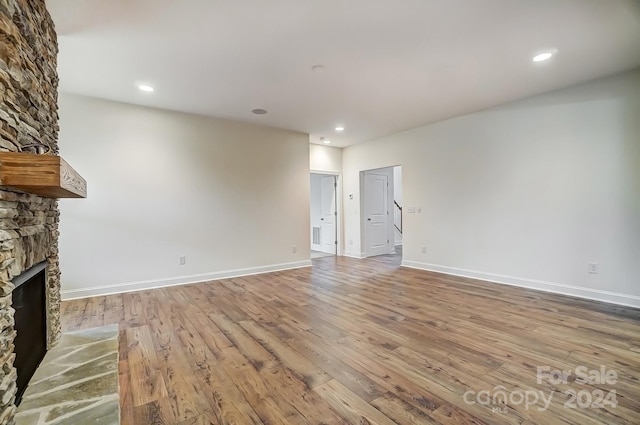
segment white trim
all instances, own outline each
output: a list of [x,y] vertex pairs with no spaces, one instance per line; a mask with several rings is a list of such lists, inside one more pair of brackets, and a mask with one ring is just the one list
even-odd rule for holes
[[311,169],[310,171],[310,175],[311,174],[330,175],[339,176],[343,173],[340,172],[332,171],[313,169]]
[[496,283],[565,295],[608,303],[631,307],[640,308],[640,296],[616,293],[607,291],[564,284],[515,277],[495,274],[462,269],[451,267],[403,260],[401,265],[405,267],[442,273],[452,275],[483,280]]
[[344,253],[344,256],[352,258],[361,259],[366,258],[366,254],[363,252],[359,252],[346,250]]
[[61,290],[61,296],[62,300],[68,300],[137,291],[190,284],[209,281],[266,273],[308,267],[312,265],[310,260],[264,266],[200,274],[171,278],[133,282],[81,289],[67,290]]

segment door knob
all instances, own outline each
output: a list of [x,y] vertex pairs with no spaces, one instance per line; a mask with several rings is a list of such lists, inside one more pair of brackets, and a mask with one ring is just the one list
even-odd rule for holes
[[324,221],[324,218],[321,218],[321,221]]
[[370,221],[373,219],[369,218],[366,220]]

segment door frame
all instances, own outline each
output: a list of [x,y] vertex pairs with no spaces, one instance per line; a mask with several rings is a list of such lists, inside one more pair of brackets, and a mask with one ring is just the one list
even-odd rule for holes
[[360,208],[361,254],[363,258],[369,257],[368,253],[367,234],[367,219],[365,216],[365,199],[366,195],[365,185],[366,179],[365,177],[367,173],[386,175],[388,184],[387,195],[387,209],[388,213],[387,224],[387,254],[395,254],[395,248],[392,217],[394,194],[394,179],[393,166],[364,170],[360,172]]
[[[327,176],[335,176],[337,181],[336,190],[336,222],[337,244],[336,256],[344,256],[343,240],[342,197],[342,173],[320,170],[315,170],[311,169],[309,174],[315,174]],[[311,223],[309,220],[309,228],[311,228]]]

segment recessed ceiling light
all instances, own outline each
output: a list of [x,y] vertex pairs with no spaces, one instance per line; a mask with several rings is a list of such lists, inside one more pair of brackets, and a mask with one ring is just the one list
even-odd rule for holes
[[542,52],[544,53],[537,54],[537,55],[533,57],[533,61],[536,62],[541,62],[545,61],[549,59],[553,56],[554,53],[550,52]]
[[338,126],[334,128],[336,129],[335,130],[339,132],[344,131],[345,128],[342,126]]
[[332,142],[329,140],[323,140],[323,143],[325,144],[329,144]]
[[139,90],[146,92],[153,92],[154,90],[154,88],[152,86],[144,84],[140,84],[142,85],[138,85]]
[[267,110],[259,108],[255,108],[257,109],[253,109],[251,112],[256,115],[263,115],[267,114]]
[[326,68],[322,65],[316,65],[312,67],[312,70],[317,73],[320,73],[324,71],[325,69]]

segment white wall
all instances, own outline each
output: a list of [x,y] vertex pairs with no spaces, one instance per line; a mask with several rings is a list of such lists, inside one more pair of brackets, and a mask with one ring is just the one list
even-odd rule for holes
[[[308,135],[289,131],[69,95],[60,95],[60,152],[88,181],[89,194],[86,200],[61,200],[60,247],[63,295],[67,298],[172,284],[309,264],[309,150]],[[186,265],[180,266],[178,258],[186,255]]]
[[331,174],[338,174],[342,172],[342,153],[343,149],[321,145],[313,144],[309,144],[310,154],[309,158],[310,162],[310,170],[316,172],[325,172]]
[[[405,214],[403,242],[405,265],[632,305],[640,306],[640,104],[640,70],[412,130],[343,149],[343,166],[345,205],[345,237],[349,251],[360,251],[359,171],[402,164],[404,207],[422,207],[422,213]],[[590,262],[599,263],[600,274],[588,274]]]

